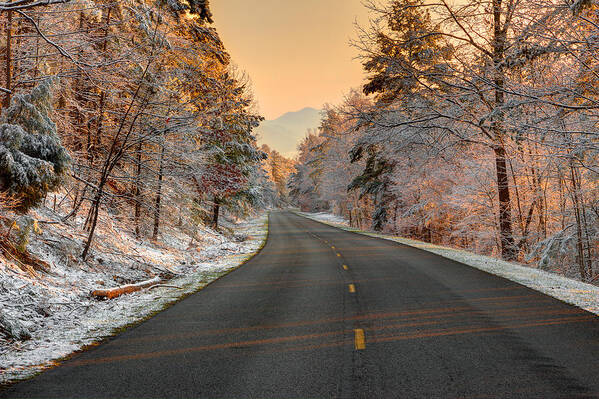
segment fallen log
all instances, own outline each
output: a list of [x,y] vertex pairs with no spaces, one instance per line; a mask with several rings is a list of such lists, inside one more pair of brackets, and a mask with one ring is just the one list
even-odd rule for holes
[[112,299],[122,295],[134,292],[139,291],[145,288],[148,288],[161,282],[161,278],[158,276],[154,277],[154,278],[134,284],[130,284],[117,287],[110,289],[101,289],[92,291],[91,296],[98,299]]

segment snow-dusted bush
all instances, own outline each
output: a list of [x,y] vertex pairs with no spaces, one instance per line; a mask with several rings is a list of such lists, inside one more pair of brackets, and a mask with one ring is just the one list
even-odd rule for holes
[[41,234],[41,230],[36,220],[31,217],[27,215],[23,215],[16,220],[14,224],[14,229],[16,233],[16,249],[22,253],[25,252],[30,240],[32,232],[36,234]]
[[56,124],[49,118],[52,111],[51,102],[51,92],[52,80],[46,80],[36,87],[28,94],[18,94],[13,97],[10,107],[4,110],[1,117],[0,134],[0,190],[13,194],[20,199],[20,210],[25,211],[36,204],[49,192],[58,188],[67,169],[70,159],[66,149],[62,146],[57,133]]

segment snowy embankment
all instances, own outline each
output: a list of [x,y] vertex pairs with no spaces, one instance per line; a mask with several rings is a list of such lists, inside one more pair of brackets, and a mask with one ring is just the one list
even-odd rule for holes
[[[53,364],[59,359],[115,333],[125,326],[143,320],[181,298],[198,290],[237,267],[257,252],[264,243],[267,235],[267,216],[264,215],[248,222],[229,226],[231,233],[226,236],[206,228],[197,232],[198,239],[193,239],[174,228],[162,234],[161,243],[139,239],[111,224],[109,217],[103,224],[110,227],[101,232],[97,238],[93,255],[87,262],[82,262],[79,257],[84,235],[73,233],[71,226],[59,224],[47,226],[41,236],[35,238],[28,247],[29,251],[49,264],[51,268],[48,273],[21,270],[0,260],[0,315],[22,330],[24,340],[9,339],[0,335],[0,384],[28,377]],[[92,290],[141,281],[154,276],[170,278],[164,284],[106,301],[100,301],[89,296]],[[40,220],[52,218],[51,211],[44,209],[36,215]]]
[[513,281],[595,314],[599,315],[599,287],[545,271],[490,257],[476,254],[460,249],[445,247],[405,238],[362,231],[350,227],[348,221],[338,216],[325,213],[312,213],[298,212],[300,215],[349,231],[389,240],[431,252],[447,258]]

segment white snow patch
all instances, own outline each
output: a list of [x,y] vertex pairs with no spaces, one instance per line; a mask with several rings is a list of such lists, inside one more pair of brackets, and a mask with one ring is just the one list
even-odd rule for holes
[[358,230],[350,227],[348,221],[338,216],[324,213],[314,213],[296,212],[302,216],[346,230],[370,236],[389,240],[424,250],[510,280],[595,314],[599,315],[599,287],[563,276],[526,266],[482,255],[475,254],[464,250],[440,246],[419,241],[396,236],[391,236]]
[[311,213],[297,212],[299,214],[319,221],[324,222],[331,224],[338,225],[346,227],[350,227],[348,221],[343,217],[328,213],[324,212],[315,213]]

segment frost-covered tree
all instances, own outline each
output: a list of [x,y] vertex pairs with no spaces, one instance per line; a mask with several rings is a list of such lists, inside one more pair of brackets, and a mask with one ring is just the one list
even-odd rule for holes
[[246,87],[226,73],[222,82],[218,107],[218,117],[211,120],[212,124],[202,137],[202,148],[208,155],[207,164],[201,172],[200,181],[200,190],[210,196],[213,204],[212,215],[212,224],[217,228],[221,206],[239,204],[239,200],[243,198],[255,201],[250,197],[257,192],[249,185],[250,179],[256,168],[260,168],[262,160],[266,158],[266,154],[258,149],[252,131],[263,118],[249,110],[252,99],[247,92]]
[[[569,61],[580,65],[580,42],[563,35],[557,38],[556,33],[569,30],[564,21],[575,22],[568,4],[549,0],[537,1],[473,1],[465,3],[431,2],[419,0],[393,0],[385,3],[370,2],[369,6],[375,15],[372,26],[362,32],[357,45],[362,51],[366,71],[370,74],[365,93],[375,93],[381,107],[369,120],[381,129],[405,131],[408,126],[431,137],[444,133],[446,140],[428,140],[451,145],[466,143],[480,146],[480,151],[490,151],[494,156],[497,216],[497,227],[501,252],[506,259],[515,259],[519,253],[514,224],[514,197],[516,189],[510,175],[511,150],[520,138],[513,116],[524,115],[532,108],[545,112],[552,107],[568,112],[588,107],[589,103],[578,87],[570,85],[563,91],[544,79],[531,79],[523,70],[534,62],[558,64],[568,54],[572,55]],[[581,99],[581,104],[574,106],[560,98],[564,93]],[[403,115],[386,117],[387,112]]]
[[289,178],[294,169],[294,161],[281,155],[278,151],[271,149],[268,145],[264,144],[261,149],[268,157],[263,164],[270,180],[274,185],[277,199],[273,204],[277,203],[278,205],[283,206],[289,204],[289,197],[288,186]]
[[320,164],[321,156],[320,146],[324,139],[313,133],[309,133],[300,143],[298,146],[299,155],[295,167],[295,172],[291,174],[288,185],[290,190],[290,195],[293,201],[304,211],[321,211],[329,208],[328,204],[324,203],[321,194],[321,181],[322,169]]
[[52,120],[51,92],[52,80],[46,80],[35,88],[28,94],[19,94],[12,97],[11,106],[2,112],[0,130],[0,189],[16,196],[20,199],[20,210],[25,211],[34,206],[49,192],[58,189],[67,170],[70,159],[67,151],[62,145],[56,129],[56,125]]

